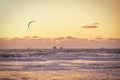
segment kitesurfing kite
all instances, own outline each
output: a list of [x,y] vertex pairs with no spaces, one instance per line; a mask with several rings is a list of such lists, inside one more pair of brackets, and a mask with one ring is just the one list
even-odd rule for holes
[[30,27],[31,23],[35,22],[37,21],[30,21],[28,24],[28,28],[30,31]]

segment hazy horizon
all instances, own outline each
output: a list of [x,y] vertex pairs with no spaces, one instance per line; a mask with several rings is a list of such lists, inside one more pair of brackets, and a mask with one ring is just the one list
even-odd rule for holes
[[1,46],[0,47],[1,49],[4,48],[2,49],[7,48],[5,49],[9,48],[7,49],[11,48],[13,49],[17,48],[19,49],[26,48],[24,49],[29,48],[41,48],[41,49],[45,48],[52,49],[54,45],[55,46],[58,48],[62,47],[65,48],[78,48],[76,49],[82,48],[80,49],[85,48],[104,48],[102,47],[107,48],[120,48],[120,39],[118,38],[107,38],[97,37],[92,39],[82,38],[78,38],[70,36],[66,37],[49,38],[42,38],[38,36],[35,36],[31,37],[27,36],[22,38],[17,37],[13,38],[0,38],[0,42]]

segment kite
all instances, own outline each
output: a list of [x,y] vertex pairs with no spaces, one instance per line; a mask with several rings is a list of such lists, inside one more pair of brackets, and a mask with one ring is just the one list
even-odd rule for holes
[[28,28],[30,31],[30,27],[31,23],[35,22],[37,21],[30,21],[28,24]]

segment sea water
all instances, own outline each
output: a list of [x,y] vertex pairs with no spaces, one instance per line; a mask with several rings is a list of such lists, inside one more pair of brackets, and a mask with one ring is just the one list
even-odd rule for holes
[[120,80],[120,49],[54,49],[56,50],[52,49],[0,49],[0,80]]

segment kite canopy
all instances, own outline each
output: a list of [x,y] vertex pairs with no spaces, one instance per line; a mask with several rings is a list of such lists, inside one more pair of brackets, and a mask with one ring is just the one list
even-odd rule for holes
[[31,23],[35,22],[37,21],[30,21],[28,24],[28,28],[30,31],[30,27]]

